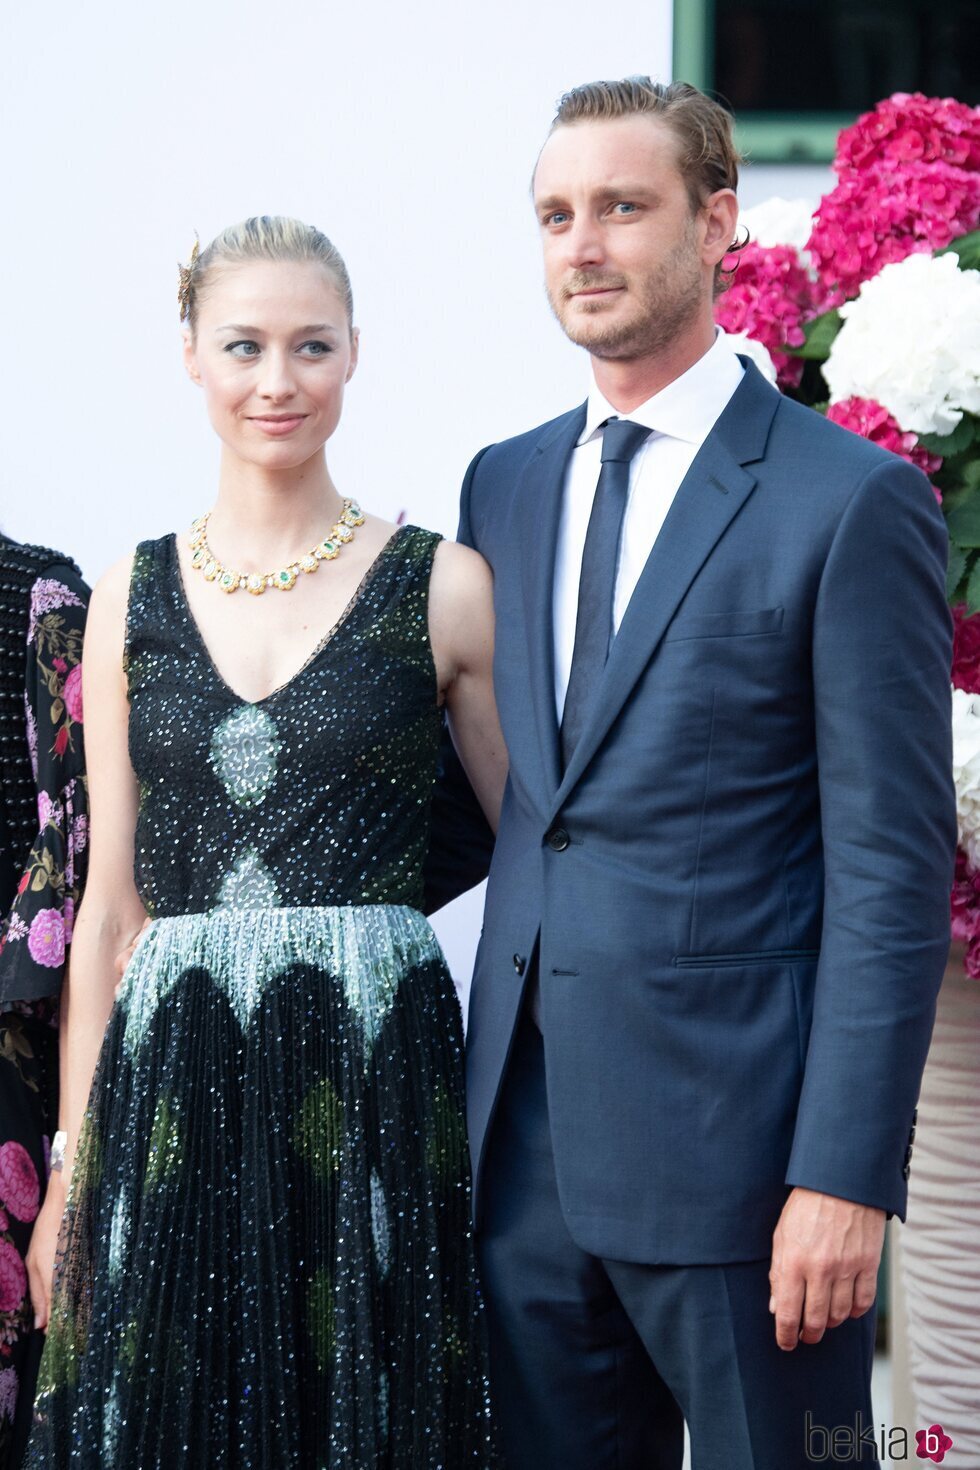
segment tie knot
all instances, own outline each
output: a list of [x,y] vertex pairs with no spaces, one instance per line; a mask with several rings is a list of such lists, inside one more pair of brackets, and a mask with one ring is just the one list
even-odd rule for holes
[[640,447],[652,433],[647,427],[629,420],[610,418],[604,423],[601,453],[602,464],[611,461],[630,462]]

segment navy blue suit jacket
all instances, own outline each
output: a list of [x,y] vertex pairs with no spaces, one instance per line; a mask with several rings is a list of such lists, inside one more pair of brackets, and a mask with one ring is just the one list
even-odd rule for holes
[[480,1171],[533,952],[538,954],[549,1104],[560,1200],[573,1238],[596,1256],[677,1264],[763,1258],[789,1186],[803,1186],[905,1214],[909,1135],[949,941],[949,895],[956,836],[950,733],[951,624],[945,598],[946,530],[929,484],[916,469],[775,392],[751,364],[677,494],[596,684],[590,719],[563,775],[554,698],[552,603],[556,538],[567,462],[584,422],[584,407],[480,453],[463,488],[460,538],[482,552],[495,573],[496,693],[511,762],[471,996],[468,1053],[469,1124],[479,1219]]

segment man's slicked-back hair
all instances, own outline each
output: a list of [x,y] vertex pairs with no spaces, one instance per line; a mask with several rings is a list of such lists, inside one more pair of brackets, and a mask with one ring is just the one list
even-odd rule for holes
[[551,129],[580,122],[646,115],[658,119],[671,129],[679,145],[678,165],[687,186],[693,208],[699,208],[710,195],[723,188],[737,189],[739,157],[734,141],[731,116],[725,108],[697,88],[685,82],[656,83],[646,76],[635,76],[620,80],[591,82],[572,89],[561,97]]

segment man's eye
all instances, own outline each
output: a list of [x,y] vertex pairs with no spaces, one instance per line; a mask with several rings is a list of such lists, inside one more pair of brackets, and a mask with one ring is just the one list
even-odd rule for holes
[[632,202],[620,201],[615,204],[614,209],[619,212],[628,214],[636,211],[636,206]]
[[229,343],[224,350],[231,355],[241,358],[249,358],[259,354],[260,350],[258,344],[250,340],[243,340]]
[[562,211],[555,211],[545,217],[544,224],[564,224],[570,217],[568,212]]

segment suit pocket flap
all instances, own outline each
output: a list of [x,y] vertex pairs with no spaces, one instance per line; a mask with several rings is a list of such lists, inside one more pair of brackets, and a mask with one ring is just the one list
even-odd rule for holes
[[779,632],[782,626],[784,611],[782,607],[760,610],[735,610],[723,612],[694,614],[681,612],[668,629],[664,641],[687,639],[712,638],[774,634]]

